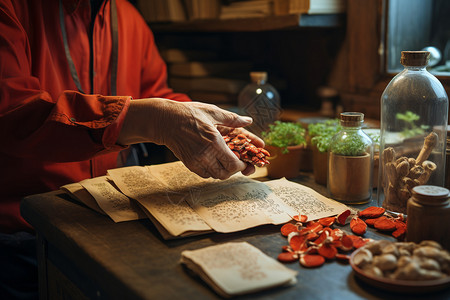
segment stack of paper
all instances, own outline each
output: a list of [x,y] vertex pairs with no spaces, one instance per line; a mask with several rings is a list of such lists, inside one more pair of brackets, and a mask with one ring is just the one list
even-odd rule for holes
[[165,239],[199,234],[212,231],[226,233],[239,231],[265,224],[282,224],[291,220],[294,215],[305,214],[312,220],[338,214],[348,208],[344,205],[326,197],[305,186],[283,179],[264,182],[260,182],[241,175],[236,175],[226,180],[204,179],[188,170],[180,161],[161,165],[128,167],[109,170],[107,176],[85,180],[77,184],[72,184],[61,187],[77,199],[93,209],[103,211],[116,222],[132,220],[146,217],[150,218]]
[[272,258],[268,256],[255,247],[246,242],[229,243],[212,246],[201,249],[190,251],[183,251],[181,261],[190,269],[197,274],[221,296],[226,297],[235,296],[258,291],[278,286],[295,284],[297,272],[293,271]]

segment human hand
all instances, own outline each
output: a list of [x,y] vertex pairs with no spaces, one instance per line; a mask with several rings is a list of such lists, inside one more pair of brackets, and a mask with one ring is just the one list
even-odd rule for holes
[[254,172],[254,167],[238,159],[227,146],[222,136],[228,133],[235,128],[248,136],[256,146],[263,147],[264,143],[261,139],[242,128],[252,123],[252,118],[240,116],[234,113],[223,110],[214,105],[196,102],[178,102],[165,99],[153,98],[155,99],[141,99],[132,101],[121,132],[118,142],[124,144],[143,142],[152,142],[165,145],[192,171],[205,178],[210,177],[224,179],[241,170],[245,176]]

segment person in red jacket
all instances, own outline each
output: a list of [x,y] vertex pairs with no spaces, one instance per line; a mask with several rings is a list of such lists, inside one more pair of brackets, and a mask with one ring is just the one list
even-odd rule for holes
[[[54,190],[65,184],[106,174],[106,170],[117,167],[117,153],[131,144],[149,142],[165,145],[192,171],[203,177],[226,178],[239,171],[247,175],[254,171],[254,167],[239,160],[227,147],[222,136],[235,128],[246,133],[257,146],[263,146],[263,141],[241,128],[252,123],[250,118],[242,117],[209,104],[193,102],[184,94],[174,93],[166,84],[166,67],[159,54],[151,31],[134,6],[125,0],[0,0],[0,241],[0,298],[35,296],[36,278],[33,229],[20,216],[20,199],[27,195]],[[23,281],[26,276],[31,286]]]

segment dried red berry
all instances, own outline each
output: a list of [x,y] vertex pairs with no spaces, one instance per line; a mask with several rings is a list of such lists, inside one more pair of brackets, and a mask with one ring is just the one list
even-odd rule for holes
[[232,132],[227,135],[223,137],[225,142],[228,146],[239,159],[245,162],[261,167],[271,163],[266,159],[271,155],[268,151],[262,148],[259,148],[252,144],[250,139],[249,139],[243,134],[237,134]]

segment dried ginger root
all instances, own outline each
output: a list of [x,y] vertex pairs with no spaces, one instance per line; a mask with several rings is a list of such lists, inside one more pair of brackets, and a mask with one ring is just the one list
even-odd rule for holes
[[403,156],[397,159],[395,151],[391,146],[383,150],[384,171],[386,174],[386,181],[384,184],[384,190],[385,198],[382,206],[388,210],[402,213],[406,213],[406,207],[407,201],[411,196],[412,192],[412,188],[419,185],[423,185],[427,183],[432,173],[436,170],[437,166],[434,162],[427,160],[432,151],[436,145],[438,140],[438,136],[435,132],[431,132],[424,140],[424,144],[417,158],[410,158]]

